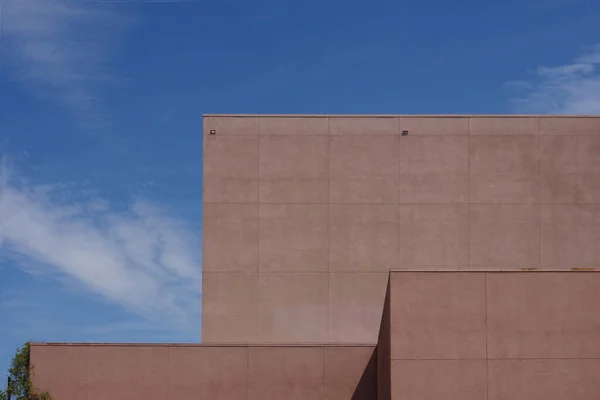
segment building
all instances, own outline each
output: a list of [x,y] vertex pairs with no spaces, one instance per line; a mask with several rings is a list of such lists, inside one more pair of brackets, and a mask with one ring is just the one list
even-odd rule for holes
[[211,115],[204,117],[203,299],[201,345],[32,344],[35,383],[61,399],[371,399],[597,400],[600,394],[600,274],[595,271],[600,267],[600,117],[536,116],[251,116]]

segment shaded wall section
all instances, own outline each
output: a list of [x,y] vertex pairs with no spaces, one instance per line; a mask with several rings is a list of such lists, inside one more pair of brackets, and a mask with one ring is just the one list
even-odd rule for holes
[[600,398],[600,292],[600,273],[596,272],[392,272],[390,286],[391,350],[391,392],[393,400],[416,399],[564,400],[594,400]]
[[560,269],[600,267],[600,184],[600,117],[465,116],[205,116],[204,125],[203,293],[202,336],[203,343],[376,343],[389,270]]
[[34,343],[31,347],[31,362],[34,367],[34,384],[41,389],[49,391],[55,400],[104,400],[108,399],[123,400],[135,399],[154,400],[209,399],[214,400],[351,400],[371,400],[376,397],[377,385],[375,348],[371,346],[271,346],[236,346],[93,344],[46,344]]
[[378,341],[376,349],[377,357],[377,400],[391,400],[391,325],[390,302],[390,284],[388,279],[388,283],[382,315],[381,325],[379,330]]

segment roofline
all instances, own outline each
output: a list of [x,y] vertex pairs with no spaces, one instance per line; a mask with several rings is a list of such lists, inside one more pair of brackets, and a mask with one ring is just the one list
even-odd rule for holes
[[596,115],[587,115],[565,114],[556,115],[550,114],[203,114],[203,117],[255,117],[272,118],[276,117],[297,118],[363,118],[368,117],[373,118],[414,117],[421,118],[533,118],[600,118],[600,114]]
[[428,269],[421,269],[405,270],[391,269],[389,273],[467,273],[542,273],[600,273],[600,268],[582,268],[560,269],[550,269],[528,268],[522,268],[520,269],[507,269],[503,270],[493,269],[440,269],[436,270]]
[[298,347],[302,348],[311,347],[375,347],[378,343],[350,343],[346,344],[342,343],[269,343],[262,344],[252,343],[205,343],[124,343],[92,342],[88,343],[84,342],[31,342],[29,346],[48,346],[97,347],[212,347],[275,347]]

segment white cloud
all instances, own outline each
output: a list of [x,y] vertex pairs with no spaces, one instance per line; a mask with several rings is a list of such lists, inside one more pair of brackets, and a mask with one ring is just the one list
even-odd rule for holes
[[198,236],[186,227],[185,221],[169,216],[164,210],[148,201],[134,199],[128,209],[120,210],[106,200],[80,195],[81,191],[74,184],[63,185],[59,184],[34,186],[19,178],[5,166],[0,174],[0,253],[8,254],[18,266],[28,271],[35,265],[34,272],[77,283],[81,287],[148,318],[170,324],[175,323],[188,324],[199,320],[199,297],[201,289],[200,244]]
[[92,86],[99,81],[106,80],[108,76],[104,67],[108,53],[108,44],[106,40],[115,29],[116,15],[100,8],[99,3],[68,0],[2,0],[2,51],[9,51],[2,59],[10,69],[16,79],[40,96],[53,99],[73,113],[78,122],[87,127],[97,127],[100,123],[99,101]]
[[541,66],[537,69],[535,78],[530,81],[509,82],[509,87],[516,92],[517,96],[513,99],[516,111],[526,113],[559,114],[600,114],[600,45],[596,45],[586,54],[576,59],[571,63],[552,67]]

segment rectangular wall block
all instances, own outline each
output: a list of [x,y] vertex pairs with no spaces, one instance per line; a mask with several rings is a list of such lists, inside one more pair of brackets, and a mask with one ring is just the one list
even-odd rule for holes
[[247,136],[229,136],[223,137],[207,136],[204,143],[204,165],[203,198],[205,203],[258,202],[259,190],[258,182],[259,178],[259,142],[257,137]]
[[329,277],[327,273],[260,273],[258,287],[258,343],[326,343],[328,339],[328,297]]
[[260,138],[260,163],[259,167],[260,181],[260,201],[267,203],[326,203],[328,199],[328,151],[329,141],[327,137],[319,136],[269,136]]
[[399,139],[399,170],[398,174],[399,182],[399,203],[467,203],[469,196],[469,136],[414,136],[410,135]]
[[467,204],[422,204],[408,205],[400,204],[399,209],[399,264],[398,269],[403,270],[426,269],[460,269],[467,268],[469,264],[469,209]]
[[331,273],[329,280],[329,343],[373,343],[377,341],[377,330],[373,330],[373,325],[378,326],[381,320],[386,285],[388,280],[389,273]]
[[425,272],[421,273],[392,273],[390,282],[391,360],[466,359],[485,359],[486,349],[485,275],[480,273],[458,273]]
[[204,399],[227,400],[247,400],[248,370],[248,348],[240,347],[170,347],[168,351],[168,399]]
[[202,343],[253,343],[257,342],[258,329],[256,316],[258,312],[258,273],[242,273],[216,272],[214,273],[204,273],[203,278],[203,287],[202,296],[203,306]]
[[469,169],[470,201],[477,203],[539,203],[539,180],[540,176],[539,145],[537,136],[499,136],[483,136],[470,138],[469,151]]
[[543,204],[541,208],[541,265],[543,269],[600,268],[600,223],[600,204],[560,204],[547,205]]
[[457,400],[486,400],[487,385],[486,380],[486,360],[392,360],[391,391],[393,400],[436,400],[440,399]]
[[398,211],[396,205],[378,204],[331,204],[328,209],[329,217],[329,272],[380,272],[387,273],[398,266]]
[[259,208],[259,271],[264,272],[326,272],[328,268],[328,205],[320,204],[261,204]]
[[87,399],[92,400],[145,398],[160,399],[167,399],[168,387],[167,379],[168,347],[125,347],[109,346],[107,347],[90,347],[89,352],[88,381]]
[[600,134],[593,136],[553,136],[541,138],[541,201],[545,203],[582,203],[587,204],[600,202],[600,185],[598,185],[600,178]]
[[527,360],[508,360],[490,360],[488,365],[489,371],[489,400],[502,400],[506,399],[517,400],[596,400],[600,394],[600,359]]
[[398,199],[398,138],[393,136],[387,137],[349,137],[338,136],[329,138],[329,201],[333,203],[396,203]]
[[210,204],[206,203],[203,210],[203,272],[258,272],[258,232],[259,214],[258,204]]
[[41,390],[50,390],[53,397],[57,399],[87,400],[88,392],[91,383],[89,377],[88,372],[90,357],[90,347],[84,346],[40,346],[32,345],[30,348],[30,363],[33,367],[32,382]]
[[488,354],[489,358],[544,359],[600,358],[600,311],[600,273],[569,272],[545,272],[541,273],[521,273],[487,274],[487,324]]
[[324,349],[320,347],[294,348],[262,347],[251,347],[249,351],[249,400],[277,400],[281,399],[298,400],[318,400],[322,399],[324,388]]
[[470,269],[506,269],[537,268],[540,264],[540,214],[539,206],[524,204],[506,204],[482,205],[470,205],[469,213],[470,255]]

